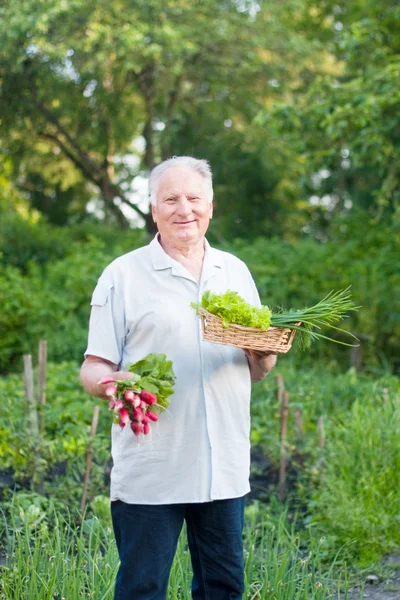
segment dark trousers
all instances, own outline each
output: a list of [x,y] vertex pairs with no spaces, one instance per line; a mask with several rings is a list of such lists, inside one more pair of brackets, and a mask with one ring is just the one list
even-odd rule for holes
[[179,536],[185,520],[193,570],[192,593],[193,600],[241,600],[244,589],[244,566],[242,536],[245,498],[236,498],[196,504],[149,505],[127,504],[121,501],[111,502],[111,508],[114,531],[121,564],[117,576],[114,600],[165,600],[166,596],[170,571],[176,549]]

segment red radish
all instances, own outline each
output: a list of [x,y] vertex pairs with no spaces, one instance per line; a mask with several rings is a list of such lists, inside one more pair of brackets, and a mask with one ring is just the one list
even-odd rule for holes
[[142,390],[141,394],[140,395],[141,399],[149,405],[153,405],[157,403],[157,398],[154,394],[147,390]]
[[111,397],[115,396],[117,392],[117,386],[115,385],[109,385],[111,386],[107,387],[105,392],[106,396]]
[[134,422],[131,422],[131,428],[134,434],[139,438],[140,434],[143,432],[143,428],[142,424],[136,421],[132,421]]
[[143,425],[148,425],[150,422],[150,418],[146,415],[144,415],[141,421]]
[[140,408],[136,408],[135,410],[134,408],[134,417],[137,421],[141,421],[144,415],[143,416],[143,412]]
[[131,391],[130,389],[125,391],[124,396],[125,400],[126,400],[129,402],[133,402],[133,401],[135,397],[135,394],[132,389]]
[[120,420],[119,423],[121,427],[125,427],[126,424],[129,423],[129,414],[126,408],[121,408],[119,411]]
[[149,419],[155,422],[158,421],[159,417],[159,415],[150,410],[148,410],[146,414]]
[[140,401],[140,408],[145,411],[147,410],[148,405],[145,401],[141,400]]
[[134,408],[137,408],[141,406],[141,402],[139,395],[135,394],[134,400],[133,400],[132,404]]
[[144,424],[143,427],[143,431],[144,435],[146,435],[150,433],[150,425],[148,424]]
[[119,400],[112,399],[109,403],[109,409],[115,409],[119,410],[125,407],[122,400],[118,399]]

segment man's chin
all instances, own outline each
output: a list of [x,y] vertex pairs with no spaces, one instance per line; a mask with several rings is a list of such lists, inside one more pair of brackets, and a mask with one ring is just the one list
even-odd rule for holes
[[201,237],[199,233],[196,231],[192,231],[186,230],[188,231],[183,231],[179,232],[176,239],[182,242],[189,242],[187,243],[195,242]]

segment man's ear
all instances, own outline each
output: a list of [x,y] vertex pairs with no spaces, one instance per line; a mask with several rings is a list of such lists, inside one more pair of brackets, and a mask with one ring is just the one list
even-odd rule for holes
[[213,202],[210,203],[209,212],[209,217],[211,220],[213,216],[213,212],[214,206]]
[[151,205],[151,209],[152,217],[155,224],[157,222],[156,215],[156,208],[152,203]]

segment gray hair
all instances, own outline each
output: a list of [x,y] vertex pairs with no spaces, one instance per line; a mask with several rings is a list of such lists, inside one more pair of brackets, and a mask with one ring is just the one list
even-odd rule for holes
[[151,204],[155,205],[157,201],[157,194],[161,175],[170,168],[177,167],[189,167],[199,174],[204,178],[207,192],[207,197],[210,203],[213,201],[212,172],[208,161],[204,159],[198,159],[188,156],[175,156],[162,162],[151,171],[149,179],[149,193]]

